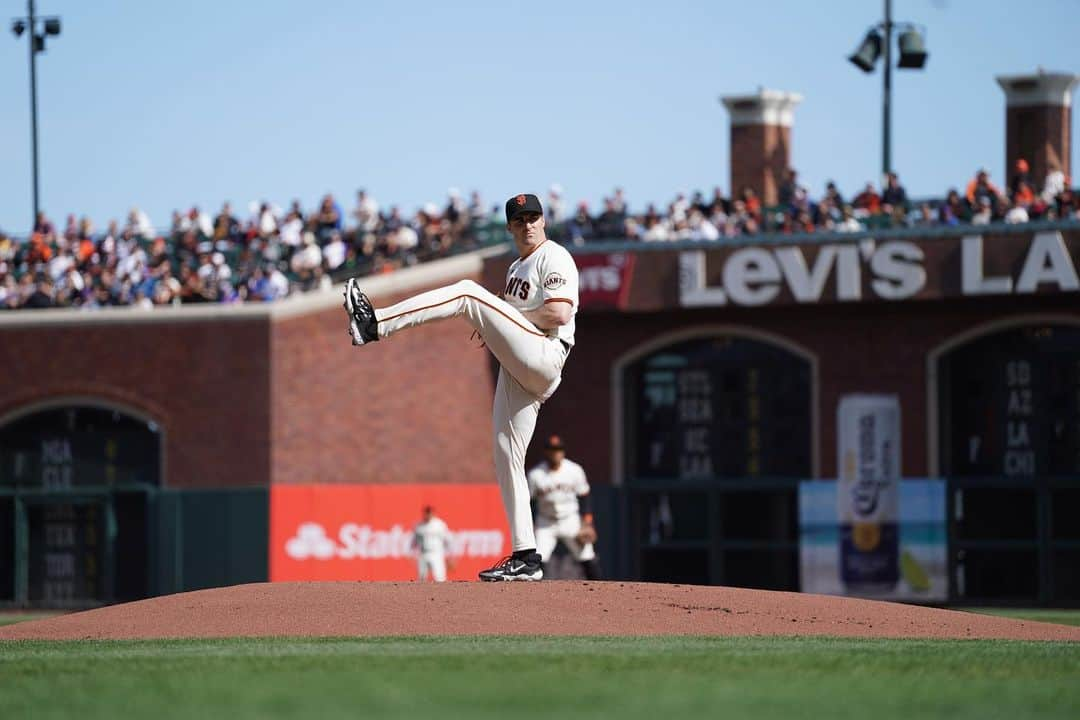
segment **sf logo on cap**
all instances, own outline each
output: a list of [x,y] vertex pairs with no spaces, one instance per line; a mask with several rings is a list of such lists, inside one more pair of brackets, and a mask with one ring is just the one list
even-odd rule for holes
[[526,198],[524,194],[520,194],[514,199],[518,206],[524,206],[526,203]]

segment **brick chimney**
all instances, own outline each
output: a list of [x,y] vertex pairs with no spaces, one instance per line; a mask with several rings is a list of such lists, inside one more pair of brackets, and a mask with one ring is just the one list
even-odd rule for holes
[[1053,163],[1067,175],[1071,175],[1071,101],[1072,89],[1080,79],[1077,75],[1045,72],[1040,69],[1035,75],[1001,76],[995,78],[1006,94],[1006,164],[1005,183],[1014,175],[1016,159],[1023,158],[1029,163],[1031,177],[1038,191],[1047,175],[1048,167]]
[[761,199],[764,206],[776,205],[785,169],[790,166],[791,130],[794,108],[803,98],[799,94],[773,90],[760,89],[756,94],[720,97],[721,101],[729,111],[731,120],[730,143],[730,193],[736,198],[745,186],[751,187]]

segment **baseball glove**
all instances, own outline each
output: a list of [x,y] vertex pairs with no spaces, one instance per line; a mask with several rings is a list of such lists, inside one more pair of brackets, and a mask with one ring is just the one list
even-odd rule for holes
[[576,537],[577,542],[582,545],[586,545],[595,543],[597,539],[597,533],[594,526],[590,524],[583,524]]

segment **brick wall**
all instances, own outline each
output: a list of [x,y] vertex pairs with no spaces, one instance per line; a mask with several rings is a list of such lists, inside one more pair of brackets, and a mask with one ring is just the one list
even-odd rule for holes
[[[469,340],[471,329],[461,320],[451,320],[355,349],[346,335],[345,315],[339,306],[316,313],[274,322],[272,334],[272,399],[273,481],[282,483],[415,482],[493,482],[491,404],[494,386],[486,352]],[[379,307],[400,298],[374,298]]]
[[775,205],[778,198],[778,191],[783,179],[784,170],[790,165],[791,129],[777,125],[752,124],[732,126],[730,147],[731,167],[731,196],[737,197],[745,185],[753,188],[765,206]]
[[1006,176],[1002,181],[1006,186],[1014,171],[1017,158],[1025,158],[1029,163],[1031,176],[1036,186],[1036,192],[1040,189],[1052,160],[1067,175],[1071,175],[1071,108],[1062,106],[1012,106],[1006,109]]
[[[760,309],[721,308],[629,315],[601,312],[579,314],[577,344],[567,362],[561,389],[542,407],[535,437],[559,432],[568,444],[568,455],[583,464],[592,481],[604,484],[612,480],[612,369],[618,357],[665,334],[701,325],[727,325],[765,331],[791,341],[817,355],[819,366],[819,464],[821,477],[836,476],[836,413],[840,395],[857,392],[896,393],[900,398],[902,413],[903,474],[916,477],[928,473],[926,372],[928,352],[958,334],[991,321],[1032,313],[1062,313],[1080,319],[1075,296],[1059,295],[920,302],[805,306]],[[533,443],[528,462],[540,460],[539,443]]]
[[0,328],[0,417],[29,405],[67,397],[96,398],[135,410],[154,419],[164,430],[164,484],[175,487],[220,487],[264,484],[269,474],[268,322],[265,318],[238,317],[225,319],[184,322],[137,322],[49,324]]

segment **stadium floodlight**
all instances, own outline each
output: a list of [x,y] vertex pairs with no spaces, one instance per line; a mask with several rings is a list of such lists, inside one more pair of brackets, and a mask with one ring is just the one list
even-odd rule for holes
[[913,27],[909,27],[898,37],[898,43],[900,54],[898,67],[906,69],[921,69],[924,65],[928,56],[922,34]]
[[881,53],[882,37],[876,30],[870,30],[855,53],[847,59],[864,72],[869,73],[873,71],[875,64]]
[[892,19],[892,0],[884,0],[884,21],[870,28],[856,51],[846,59],[865,73],[872,73],[879,57],[883,57],[883,129],[882,154],[883,176],[891,172],[891,82],[892,72],[891,43],[894,29],[903,30],[898,38],[899,59],[897,66],[901,69],[922,69],[928,57],[924,40],[925,33],[909,22],[894,23]]
[[35,14],[35,0],[27,0],[28,15],[24,17],[12,19],[11,31],[18,38],[28,31],[30,46],[29,59],[30,71],[32,152],[33,184],[33,217],[30,227],[35,223],[39,210],[38,136],[37,113],[36,55],[45,51],[47,36],[60,36],[62,27],[60,16],[50,16],[44,17]]

